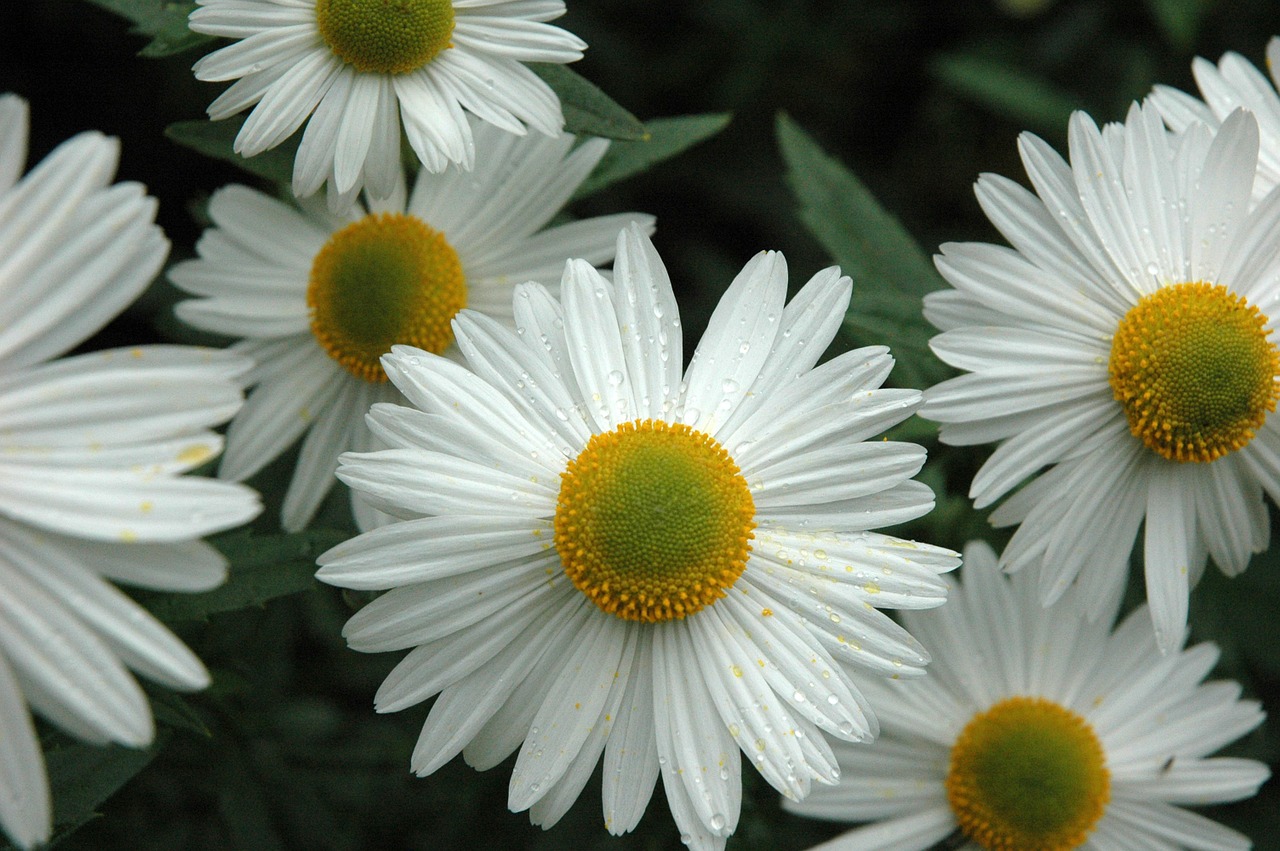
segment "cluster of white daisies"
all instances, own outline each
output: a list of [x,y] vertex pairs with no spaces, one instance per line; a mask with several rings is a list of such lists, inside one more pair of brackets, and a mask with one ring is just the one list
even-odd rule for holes
[[[23,176],[28,117],[20,98],[0,97],[0,467],[0,828],[22,849],[48,840],[53,816],[33,713],[80,740],[142,746],[154,736],[149,702],[130,672],[172,689],[201,689],[210,677],[189,649],[113,583],[187,593],[217,586],[227,565],[200,537],[247,523],[262,507],[244,481],[301,440],[279,523],[286,531],[306,528],[337,477],[350,487],[357,536],[320,557],[319,580],[383,593],[351,617],[343,635],[360,652],[409,651],[374,697],[380,713],[434,699],[409,764],[424,776],[459,755],[481,770],[517,753],[508,804],[548,827],[567,811],[603,759],[603,825],[616,835],[636,827],[659,780],[684,842],[696,849],[721,849],[739,821],[743,757],[803,815],[866,823],[823,847],[921,850],[954,836],[952,847],[994,849],[1247,849],[1248,839],[1182,807],[1245,799],[1269,776],[1260,762],[1211,755],[1261,724],[1262,712],[1233,682],[1204,682],[1218,656],[1210,644],[1185,648],[1188,595],[1209,559],[1232,575],[1269,542],[1263,491],[1280,501],[1280,338],[1280,95],[1238,55],[1194,66],[1205,101],[1162,87],[1117,125],[1072,117],[1069,160],[1029,133],[1018,142],[1032,189],[993,174],[977,181],[979,203],[1010,245],[945,244],[936,265],[953,288],[926,298],[935,354],[964,373],[924,392],[881,387],[894,362],[883,346],[846,351],[818,365],[849,304],[852,283],[834,267],[818,273],[788,302],[785,258],[760,252],[728,287],[686,369],[678,307],[646,215],[631,213],[550,224],[606,152],[606,141],[567,136],[556,95],[522,62],[570,63],[586,45],[550,22],[565,12],[560,0],[202,0],[190,28],[236,40],[196,63],[199,79],[234,82],[208,109],[215,120],[252,108],[235,148],[250,157],[301,131],[290,204],[241,185],[214,194],[197,258],[169,266],[169,280],[194,297],[176,308],[190,326],[240,339],[227,350],[157,344],[64,356],[123,311],[162,269],[169,247],[142,186],[113,182],[118,144],[94,132],[71,138]],[[921,517],[934,506],[918,445],[871,439],[915,413],[939,422],[949,445],[999,444],[975,478],[970,496],[1016,532],[1000,559],[983,543],[966,549],[962,585],[942,577],[961,563],[950,550],[873,531]],[[1112,631],[1140,527],[1148,602]],[[402,171],[401,132],[421,166],[413,179]],[[222,453],[216,478],[186,475]]]

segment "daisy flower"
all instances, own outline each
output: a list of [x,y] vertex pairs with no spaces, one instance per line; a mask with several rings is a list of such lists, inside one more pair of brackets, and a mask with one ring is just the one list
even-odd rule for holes
[[1197,121],[1215,128],[1234,110],[1243,107],[1252,112],[1258,123],[1261,140],[1257,173],[1253,189],[1253,201],[1259,201],[1280,182],[1280,98],[1274,84],[1280,59],[1280,37],[1273,37],[1267,47],[1267,65],[1272,75],[1270,80],[1238,53],[1229,52],[1222,56],[1217,66],[1205,59],[1198,57],[1193,61],[1192,71],[1203,96],[1203,101],[1174,88],[1163,85],[1156,85],[1151,98],[1168,124],[1179,132]]
[[521,62],[568,63],[581,59],[585,42],[548,22],[565,14],[561,0],[408,0],[392,3],[375,0],[201,0],[188,21],[192,31],[239,40],[200,59],[192,69],[200,81],[237,81],[207,108],[211,119],[220,120],[254,107],[236,137],[234,149],[247,158],[280,144],[307,121],[295,161],[292,190],[299,197],[311,195],[328,179],[333,209],[346,209],[363,185],[372,198],[387,198],[394,190],[400,166],[401,129],[425,168],[437,173],[453,162],[470,171],[477,156],[465,111],[510,133],[524,135],[529,128],[556,137],[565,125],[558,98],[547,85]]
[[[245,339],[232,348],[257,362],[247,382],[257,385],[230,427],[219,475],[236,481],[248,478],[307,433],[284,503],[281,522],[291,532],[305,527],[332,486],[339,453],[373,446],[363,420],[373,402],[401,400],[378,360],[397,343],[459,358],[450,321],[465,305],[513,325],[511,294],[517,282],[556,281],[567,257],[584,257],[597,265],[612,261],[616,234],[626,221],[639,220],[652,229],[652,217],[631,213],[592,218],[543,229],[603,156],[608,141],[591,138],[572,150],[573,136],[517,137],[488,126],[475,127],[482,166],[475,172],[420,173],[408,200],[403,189],[388,200],[335,217],[313,204],[301,210],[243,186],[231,185],[212,195],[208,213],[215,224],[196,245],[200,259],[174,265],[169,276],[178,287],[204,297],[179,303],[177,315],[196,328]],[[363,528],[375,522],[373,513],[357,504],[357,517]]]
[[227,419],[241,404],[238,376],[250,365],[245,359],[192,347],[154,346],[98,352],[51,360],[97,332],[138,296],[159,271],[169,246],[155,222],[156,204],[137,183],[111,184],[118,158],[118,141],[89,131],[61,144],[26,176],[27,105],[14,95],[0,96],[0,316],[0,542],[0,829],[21,849],[46,841],[51,830],[50,797],[39,742],[29,710],[86,742],[144,746],[154,737],[149,701],[128,669],[169,687],[190,691],[208,685],[208,674],[193,652],[111,582],[179,592],[205,590],[223,581],[226,563],[214,549],[195,538],[245,522],[260,510],[256,493],[234,484],[180,475],[217,454],[221,439],[208,428]]
[[516,332],[468,310],[453,323],[467,366],[404,346],[384,358],[384,368],[414,407],[375,404],[368,421],[389,450],[345,456],[338,476],[398,521],[324,553],[318,578],[346,588],[389,590],[353,616],[343,633],[357,651],[380,652],[413,648],[378,691],[378,711],[400,711],[438,693],[410,762],[416,773],[427,776],[460,752],[477,769],[491,768],[519,749],[508,804],[545,827],[555,823],[575,800],[603,754],[603,809],[606,828],[619,835],[638,824],[659,776],[684,842],[698,849],[721,848],[738,821],[741,787],[739,748],[770,783],[789,797],[803,798],[813,781],[834,782],[837,768],[823,734],[858,742],[875,736],[878,722],[850,674],[918,675],[929,658],[917,642],[875,607],[932,607],[944,601],[941,573],[957,565],[956,553],[869,531],[923,515],[934,505],[931,491],[911,478],[923,465],[925,450],[911,444],[865,440],[911,415],[921,400],[916,390],[879,389],[893,363],[883,346],[852,351],[814,368],[844,316],[852,286],[834,267],[817,274],[784,309],[787,273],[781,254],[760,253],[747,264],[721,300],[686,372],[676,302],[662,261],[635,225],[619,234],[613,284],[580,259],[567,264],[560,303],[541,285],[521,285],[515,293]]
[[1183,807],[1233,802],[1254,795],[1270,771],[1258,761],[1209,755],[1258,726],[1265,717],[1257,702],[1240,700],[1241,687],[1232,681],[1203,682],[1220,655],[1209,642],[1183,650],[1181,637],[1167,654],[1158,648],[1148,615],[1139,608],[1112,632],[1088,621],[1074,594],[1047,611],[1039,605],[1032,570],[1006,579],[998,570],[995,555],[985,543],[965,547],[963,580],[942,611],[904,614],[904,622],[936,655],[927,679],[909,682],[872,681],[866,691],[882,710],[882,736],[870,745],[834,745],[843,776],[839,786],[817,789],[807,801],[784,805],[803,815],[838,821],[871,822],[818,847],[826,851],[923,851],[957,832],[963,837],[947,848],[1130,851],[1137,849],[1249,849],[1248,838]]
[[1259,141],[1254,119],[1243,111],[1231,114],[1216,134],[1200,123],[1177,135],[1166,132],[1153,105],[1133,106],[1124,125],[1097,126],[1080,112],[1070,119],[1070,165],[1030,133],[1019,138],[1019,149],[1036,194],[1003,177],[983,175],[976,186],[979,203],[1013,248],[974,243],[944,245],[935,265],[955,289],[927,296],[925,314],[943,332],[930,343],[940,359],[969,373],[929,389],[922,415],[941,422],[942,441],[957,445],[1001,442],[973,480],[970,495],[981,509],[1031,480],[991,515],[995,525],[1020,524],[1001,560],[1009,571],[1040,562],[1040,596],[1047,606],[1076,582],[1098,615],[1123,593],[1132,545],[1143,523],[1147,599],[1162,648],[1179,642],[1186,622],[1189,591],[1210,557],[1228,574],[1238,574],[1267,543],[1270,530],[1262,490],[1280,498],[1280,431],[1274,418],[1280,358],[1273,319],[1280,302],[1276,233],[1280,225],[1280,194],[1251,211],[1249,201]]

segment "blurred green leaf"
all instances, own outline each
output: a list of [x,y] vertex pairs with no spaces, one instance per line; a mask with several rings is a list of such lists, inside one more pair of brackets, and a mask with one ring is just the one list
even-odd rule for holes
[[54,805],[55,819],[59,826],[78,826],[93,818],[98,807],[151,761],[160,750],[166,737],[162,732],[148,748],[136,749],[113,745],[99,747],[80,743],[69,743],[46,750],[44,757]]
[[941,286],[941,281],[928,257],[892,214],[885,210],[851,171],[823,151],[791,118],[780,114],[777,125],[778,139],[787,168],[787,181],[800,205],[799,215],[813,235],[853,281],[853,298],[843,325],[862,344],[888,344],[897,359],[894,381],[903,386],[926,387],[947,376],[947,369],[929,353],[927,344],[934,331],[922,316],[922,295]]
[[247,159],[234,151],[234,141],[246,117],[238,116],[222,121],[188,120],[172,123],[165,128],[165,135],[176,143],[209,157],[231,163],[250,173],[273,182],[287,185],[291,183],[294,159],[299,141],[299,134],[295,134],[276,147]]
[[1180,51],[1190,51],[1194,44],[1203,17],[1211,5],[1205,0],[1148,0],[1149,9],[1170,44]]
[[127,19],[134,24],[130,31],[136,34],[151,37],[150,41],[138,54],[153,59],[183,52],[213,41],[212,37],[192,32],[188,26],[188,16],[196,7],[196,3],[189,0],[86,0],[94,5]]
[[261,605],[274,598],[303,591],[314,586],[315,560],[319,554],[350,537],[345,532],[329,529],[313,529],[295,534],[257,535],[247,532],[235,532],[211,540],[229,560],[230,569],[227,581],[216,589],[198,594],[139,594],[140,599],[157,618],[170,623],[206,619],[212,614]]
[[981,57],[968,55],[941,55],[930,64],[930,70],[941,83],[962,96],[970,99],[1013,122],[1055,136],[1063,133],[1071,112],[1081,106],[1079,100],[1042,79],[1010,66]]
[[596,168],[575,194],[575,198],[586,197],[613,183],[642,172],[659,162],[675,156],[721,131],[733,117],[728,112],[654,119],[646,122],[646,138],[632,141],[614,140]]
[[147,688],[151,701],[153,714],[157,721],[167,726],[192,732],[207,738],[213,735],[194,708],[178,694],[161,688]]
[[529,63],[528,67],[554,90],[561,102],[566,124],[565,131],[578,135],[585,135],[624,140],[640,140],[645,138],[646,127],[632,114],[614,101],[595,85],[564,65],[541,63]]

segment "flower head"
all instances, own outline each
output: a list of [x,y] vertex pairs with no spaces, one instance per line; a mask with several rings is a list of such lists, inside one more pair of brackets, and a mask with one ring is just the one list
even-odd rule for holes
[[83,133],[61,144],[24,177],[27,105],[12,95],[0,96],[0,308],[5,318],[0,340],[0,827],[20,848],[46,841],[50,834],[50,802],[43,761],[29,709],[87,742],[145,746],[154,736],[149,701],[129,670],[174,689],[193,690],[208,685],[208,674],[196,656],[152,616],[111,583],[179,591],[207,590],[225,578],[225,560],[198,537],[244,523],[260,510],[256,494],[242,486],[182,475],[220,452],[221,438],[208,429],[230,417],[242,403],[238,380],[249,365],[246,359],[195,347],[152,346],[96,352],[52,360],[98,331],[136,297],[158,273],[169,247],[155,220],[156,204],[137,183],[112,184],[119,143],[96,133]]
[[1224,803],[1252,796],[1270,772],[1254,760],[1210,756],[1263,722],[1258,703],[1239,699],[1240,686],[1233,682],[1202,682],[1220,655],[1212,644],[1158,650],[1149,617],[1139,608],[1111,632],[1090,622],[1074,594],[1046,611],[1040,607],[1031,570],[1006,579],[988,545],[975,543],[965,549],[963,581],[937,613],[904,613],[905,622],[936,655],[928,677],[914,682],[870,682],[867,695],[882,709],[882,737],[870,745],[834,745],[843,776],[839,786],[819,789],[806,801],[786,805],[801,814],[838,821],[872,822],[820,846],[827,851],[923,851],[959,831],[965,849],[1042,849],[1046,851],[1122,848],[1248,849],[1247,838],[1181,806]]
[[1190,590],[1210,556],[1228,575],[1244,571],[1251,553],[1265,548],[1269,532],[1262,490],[1280,498],[1280,434],[1273,414],[1279,394],[1280,344],[1273,318],[1280,307],[1280,258],[1273,235],[1280,224],[1280,194],[1252,209],[1249,201],[1259,143],[1255,121],[1243,110],[1230,115],[1215,134],[1201,123],[1171,135],[1150,103],[1132,108],[1125,123],[1099,129],[1083,113],[1072,116],[1070,165],[1029,133],[1018,142],[1035,194],[1002,177],[983,175],[976,190],[985,211],[1013,248],[973,243],[944,245],[936,266],[955,289],[926,297],[926,316],[943,331],[930,345],[941,359],[970,373],[927,390],[923,415],[942,422],[941,439],[954,444],[1001,443],[973,480],[970,494],[983,508],[1030,480],[991,515],[997,525],[1021,524],[1001,559],[1010,570],[1040,562],[1040,595],[1047,606],[1076,583],[1096,615],[1113,604],[1124,588],[1133,541],[1143,523],[1147,597],[1162,648],[1182,640]]
[[662,261],[635,225],[620,234],[612,284],[580,259],[567,266],[559,302],[541,285],[522,285],[515,292],[516,332],[465,309],[453,325],[466,365],[401,346],[382,363],[413,408],[375,404],[368,422],[390,450],[345,456],[338,476],[398,521],[323,554],[319,579],[350,588],[391,589],[353,616],[344,632],[351,646],[366,653],[414,648],[383,684],[376,699],[379,711],[400,710],[438,694],[411,760],[414,771],[428,775],[461,751],[472,766],[490,768],[518,749],[509,805],[548,827],[574,802],[603,753],[605,825],[616,834],[635,827],[660,775],[676,822],[692,847],[718,848],[737,825],[741,792],[739,751],[781,792],[796,799],[837,774],[823,733],[846,740],[869,740],[878,724],[853,677],[919,675],[928,657],[911,637],[875,607],[930,607],[943,602],[940,573],[957,565],[955,553],[869,531],[923,515],[934,503],[928,488],[911,480],[925,459],[919,446],[867,439],[909,416],[919,403],[918,391],[879,388],[893,364],[884,348],[854,350],[815,368],[849,304],[850,282],[834,268],[818,273],[785,308],[786,266],[780,254],[763,252],[752,259],[725,293],[687,370],[683,367],[680,316]]
[[[239,185],[215,192],[208,209],[214,225],[198,242],[199,259],[176,264],[169,273],[176,286],[202,297],[178,304],[177,316],[195,327],[243,339],[232,349],[257,361],[246,381],[256,386],[230,427],[220,475],[233,481],[248,478],[306,434],[281,513],[286,530],[305,527],[332,486],[340,452],[372,447],[363,419],[372,403],[401,400],[379,361],[397,343],[460,359],[450,321],[464,305],[512,325],[513,286],[529,280],[555,282],[568,256],[603,264],[612,260],[617,230],[630,219],[652,228],[652,218],[634,213],[598,217],[546,227],[607,150],[608,142],[592,138],[573,148],[573,136],[517,137],[482,124],[474,129],[482,165],[476,172],[420,173],[408,198],[402,189],[391,198],[335,217],[313,203],[300,209]],[[364,527],[376,522],[374,514],[357,506],[357,518]]]
[[502,0],[399,0],[304,0],[282,3],[265,0],[202,0],[189,19],[192,31],[238,40],[202,58],[193,68],[198,80],[237,81],[208,107],[209,116],[216,121],[253,107],[236,138],[234,150],[248,158],[278,145],[307,122],[294,165],[293,190],[298,197],[309,196],[328,180],[331,208],[340,213],[353,203],[362,187],[375,199],[387,199],[394,191],[399,170],[401,128],[425,168],[436,173],[455,162],[470,170],[476,157],[473,133],[463,110],[510,133],[524,135],[529,127],[554,137],[565,125],[556,94],[522,62],[567,63],[581,58],[585,42],[549,23],[566,12],[561,0],[533,3]]

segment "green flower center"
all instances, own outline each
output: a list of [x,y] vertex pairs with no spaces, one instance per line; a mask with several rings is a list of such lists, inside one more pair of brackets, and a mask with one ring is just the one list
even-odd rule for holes
[[424,66],[450,45],[455,20],[452,0],[316,0],[316,21],[321,36],[336,55],[360,72],[390,74],[404,74]]
[[1163,287],[1140,300],[1123,318],[1113,338],[1108,373],[1115,398],[1122,404],[1132,433],[1161,457],[1181,462],[1210,462],[1248,445],[1279,398],[1280,353],[1267,335],[1267,317],[1223,286],[1198,281]]
[[319,344],[350,373],[370,382],[387,381],[379,360],[395,344],[411,345],[439,355],[455,340],[450,321],[467,303],[466,283],[459,257],[442,235],[411,214],[371,214],[334,233],[313,261],[307,297],[312,331]]
[[556,546],[568,576],[599,608],[624,619],[651,623],[683,618],[722,598],[746,567],[754,525],[755,506],[746,482],[728,453],[712,437],[683,425],[651,420],[638,420],[593,437],[563,473],[554,524]]
[[950,804],[963,833],[987,851],[1066,851],[1082,844],[1104,813],[1110,794],[1110,778],[1101,744],[1087,722],[1077,714],[1053,702],[1039,698],[1011,697],[974,716],[955,741],[945,785]]

